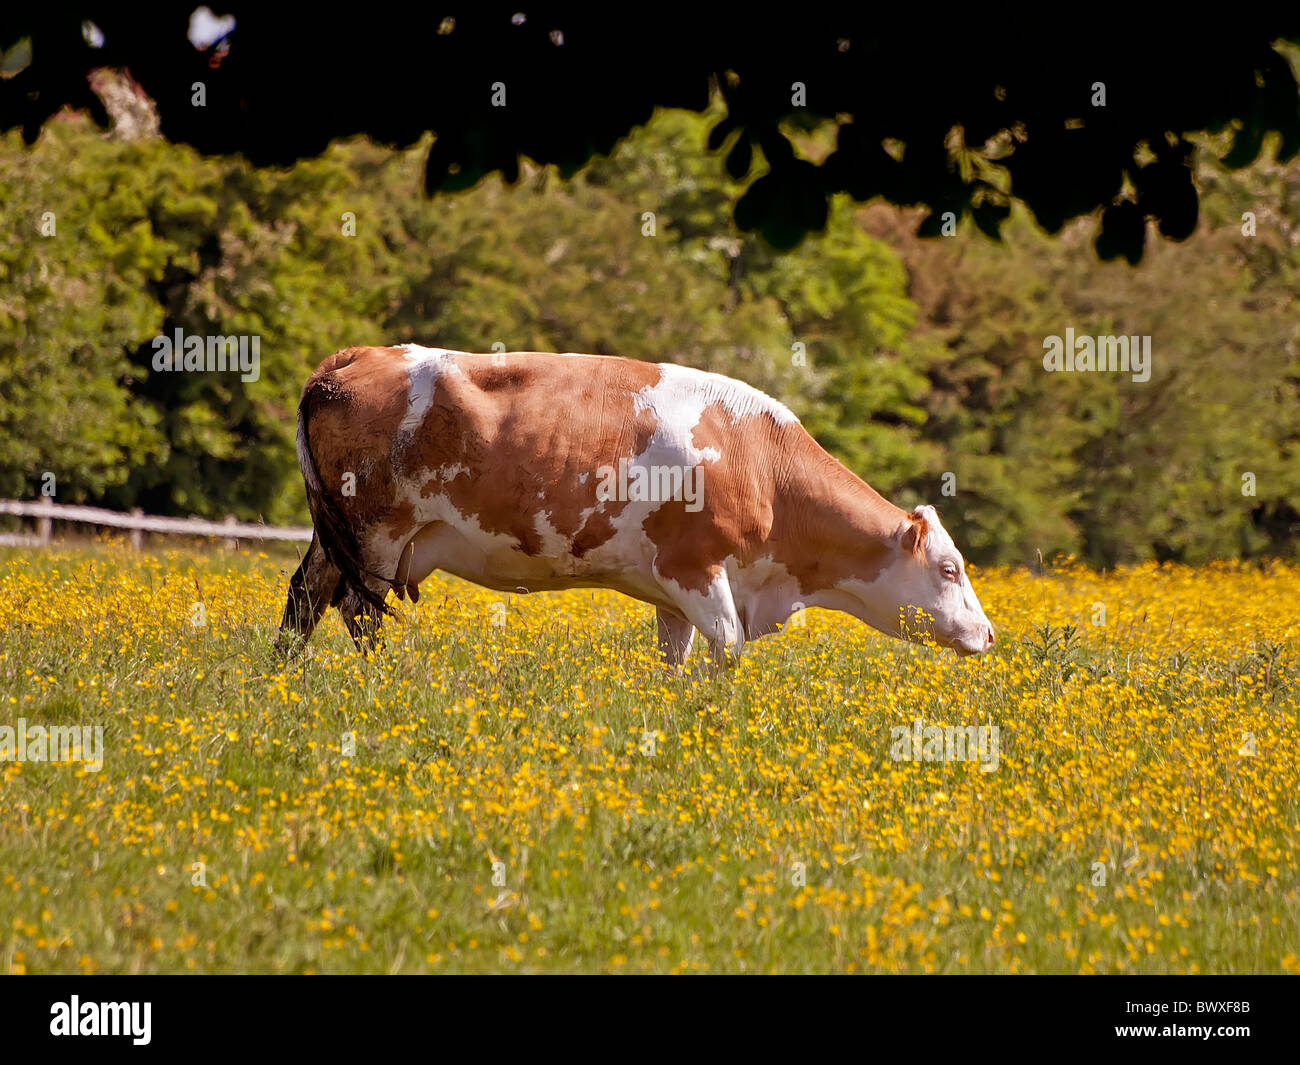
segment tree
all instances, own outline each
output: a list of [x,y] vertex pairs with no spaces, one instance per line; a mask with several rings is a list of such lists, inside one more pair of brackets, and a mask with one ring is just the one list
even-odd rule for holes
[[[963,546],[977,560],[1028,561],[1036,550],[1078,552],[1097,566],[1153,557],[1199,563],[1209,558],[1295,553],[1300,534],[1300,355],[1296,292],[1300,260],[1300,163],[1266,159],[1237,172],[1217,162],[1215,146],[1208,145],[1193,158],[1206,209],[1197,231],[1181,250],[1157,245],[1138,269],[1098,262],[1089,250],[1086,223],[1074,223],[1050,240],[1019,210],[1012,215],[1002,247],[980,239],[925,242],[914,236],[919,214],[872,206],[865,221],[870,232],[896,246],[906,264],[920,322],[911,342],[932,345],[923,439],[942,452],[945,464],[902,486],[901,498],[934,500]],[[1044,373],[1044,341],[1069,329],[1088,335],[1145,335],[1153,338],[1149,381],[1117,373]],[[952,499],[934,498],[945,470],[955,474]],[[1258,228],[1242,223],[1245,211],[1260,213]]]

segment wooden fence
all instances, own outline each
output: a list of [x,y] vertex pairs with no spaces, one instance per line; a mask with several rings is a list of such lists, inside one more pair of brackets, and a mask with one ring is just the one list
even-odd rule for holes
[[88,524],[129,530],[132,547],[142,548],[144,533],[219,538],[233,548],[242,539],[308,542],[312,536],[312,527],[277,527],[239,522],[230,514],[221,523],[197,518],[172,518],[146,515],[138,508],[127,513],[85,506],[58,504],[47,498],[35,501],[0,500],[0,513],[36,518],[36,534],[0,534],[0,546],[41,546],[52,542],[54,521]]

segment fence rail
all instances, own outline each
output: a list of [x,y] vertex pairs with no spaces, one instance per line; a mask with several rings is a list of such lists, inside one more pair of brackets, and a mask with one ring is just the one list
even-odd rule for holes
[[312,527],[277,527],[239,522],[230,514],[221,523],[198,518],[175,518],[146,515],[139,509],[127,513],[86,506],[59,504],[47,499],[36,501],[0,500],[0,513],[38,519],[35,537],[22,534],[0,536],[0,545],[48,544],[52,541],[53,521],[88,524],[130,530],[132,546],[142,547],[144,533],[222,538],[232,546],[242,539],[308,542],[312,536]]

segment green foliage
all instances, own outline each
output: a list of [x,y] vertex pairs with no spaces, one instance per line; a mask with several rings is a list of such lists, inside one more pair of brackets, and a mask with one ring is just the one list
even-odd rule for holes
[[[40,154],[23,152],[12,135],[0,159],[0,195],[5,223],[0,229],[0,494],[29,495],[47,471],[54,473],[59,490],[80,499],[122,485],[133,466],[157,455],[163,443],[156,428],[157,414],[132,394],[133,371],[126,354],[160,326],[159,309],[143,289],[158,271],[158,253],[141,226],[117,227],[105,221],[120,202],[108,175],[81,154],[102,142],[69,144],[65,125],[47,137]],[[86,162],[85,181],[68,181],[68,171]]]
[[[943,447],[958,490],[952,501],[936,500],[958,541],[976,558],[1026,562],[1035,552],[1078,552],[1097,566],[1150,557],[1200,563],[1208,558],[1294,553],[1300,480],[1294,457],[1300,433],[1300,381],[1295,314],[1297,254],[1286,218],[1288,197],[1254,188],[1268,164],[1235,175],[1203,156],[1198,173],[1209,216],[1182,247],[1154,245],[1140,268],[1099,263],[1091,252],[1086,220],[1049,239],[1014,211],[1001,248],[978,240],[921,243],[900,227],[892,230],[908,262],[925,329],[936,349],[924,436]],[[1119,373],[1048,373],[1043,370],[1044,337],[1075,334],[1151,336],[1151,378],[1145,383]],[[1256,237],[1245,237],[1235,201],[1282,214]],[[919,498],[936,494],[933,473],[908,485]],[[1243,495],[1243,474],[1254,474],[1256,495]],[[1291,182],[1300,182],[1300,169],[1290,166]]]

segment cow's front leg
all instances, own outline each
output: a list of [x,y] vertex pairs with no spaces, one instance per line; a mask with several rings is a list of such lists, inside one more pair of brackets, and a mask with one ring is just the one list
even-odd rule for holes
[[724,571],[720,567],[709,575],[706,593],[688,592],[675,597],[681,614],[708,640],[711,660],[716,671],[732,668],[738,660],[744,645],[744,632],[734,601],[729,581]]
[[715,619],[713,635],[706,635],[709,645],[711,661],[716,671],[731,669],[738,663],[744,642],[740,632],[739,621],[732,622],[724,618]]
[[283,653],[298,650],[309,639],[324,612],[333,600],[340,575],[338,569],[327,560],[317,538],[313,536],[310,546],[290,580],[287,599],[275,645],[277,652]]
[[665,664],[673,668],[682,668],[688,659],[696,630],[693,624],[682,614],[670,608],[658,607],[656,611],[658,649]]

